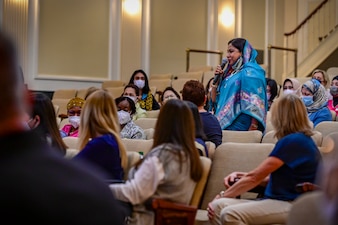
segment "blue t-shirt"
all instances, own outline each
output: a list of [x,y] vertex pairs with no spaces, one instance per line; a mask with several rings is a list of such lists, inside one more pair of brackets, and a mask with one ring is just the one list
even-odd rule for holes
[[282,166],[270,174],[270,178],[265,191],[265,197],[268,198],[288,201],[293,200],[300,195],[295,188],[297,184],[304,182],[315,182],[315,176],[321,159],[321,155],[317,147],[312,138],[301,133],[294,133],[286,136],[279,140],[273,150],[269,155],[278,158],[284,162]]
[[123,180],[124,178],[124,173],[123,169],[121,165],[121,161],[118,144],[115,138],[112,134],[106,134],[101,136],[94,138],[88,142],[86,146],[77,155],[72,158],[74,160],[81,160],[85,162],[85,163],[89,163],[99,169],[104,173],[106,179]]
[[214,115],[209,112],[200,112],[200,116],[202,121],[203,127],[203,129],[208,141],[210,141],[214,143],[216,147],[222,143],[222,130],[218,120],[217,119]]

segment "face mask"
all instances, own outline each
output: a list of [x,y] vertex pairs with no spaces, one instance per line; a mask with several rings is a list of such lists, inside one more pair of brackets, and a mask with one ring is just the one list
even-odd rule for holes
[[80,121],[80,116],[69,116],[69,121],[70,123],[75,129],[79,127]]
[[127,97],[134,101],[136,104],[137,100],[137,97],[135,96],[131,96],[125,95],[125,97]]
[[145,81],[143,80],[134,80],[134,84],[140,89],[144,89],[143,88],[145,85]]
[[287,89],[283,91],[284,96],[285,95],[292,94],[294,93],[294,91],[290,89]]
[[331,86],[330,88],[330,92],[332,96],[337,96],[338,94],[338,87],[336,86]]
[[271,96],[271,94],[267,93],[267,99],[270,100]]
[[313,96],[302,96],[302,99],[306,107],[307,107],[313,104]]
[[118,111],[118,117],[120,125],[123,125],[128,123],[131,119],[130,113],[127,112],[123,110],[119,110],[121,111]]

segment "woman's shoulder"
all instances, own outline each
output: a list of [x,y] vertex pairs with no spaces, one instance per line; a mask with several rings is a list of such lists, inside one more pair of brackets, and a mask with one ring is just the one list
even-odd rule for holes
[[104,134],[100,136],[90,139],[92,140],[88,143],[96,144],[100,144],[105,145],[103,144],[113,145],[117,145],[117,141],[115,137],[113,137],[115,136],[109,133],[105,134]]

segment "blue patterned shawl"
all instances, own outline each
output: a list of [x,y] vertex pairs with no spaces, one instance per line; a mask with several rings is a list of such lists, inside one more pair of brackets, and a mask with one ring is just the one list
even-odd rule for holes
[[[220,84],[217,89],[216,104],[217,104],[215,114],[220,123],[222,129],[225,129],[242,113],[246,114],[258,120],[258,121],[265,129],[268,104],[266,93],[265,71],[256,63],[257,51],[246,41],[242,55],[233,65],[225,65],[227,66]],[[228,73],[230,69],[234,70],[229,74]]]

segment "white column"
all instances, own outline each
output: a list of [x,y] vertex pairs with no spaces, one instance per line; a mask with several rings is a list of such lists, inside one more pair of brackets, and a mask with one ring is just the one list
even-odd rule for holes
[[110,6],[111,10],[109,16],[109,21],[110,25],[109,30],[109,47],[108,68],[109,78],[113,80],[120,80],[121,78],[121,59],[120,55],[121,49],[121,22],[122,14],[121,16],[122,8],[122,4],[121,0],[110,0]]
[[141,40],[141,68],[144,68],[144,70],[148,75],[150,72],[150,32],[151,28],[150,26],[151,22],[150,11],[150,0],[142,0],[142,23]]
[[[208,0],[208,5],[207,26],[207,50],[211,50],[218,49],[218,0]],[[217,56],[217,61],[214,59],[216,59],[213,54],[207,54],[207,64],[205,65],[218,65],[219,63],[219,59]]]

